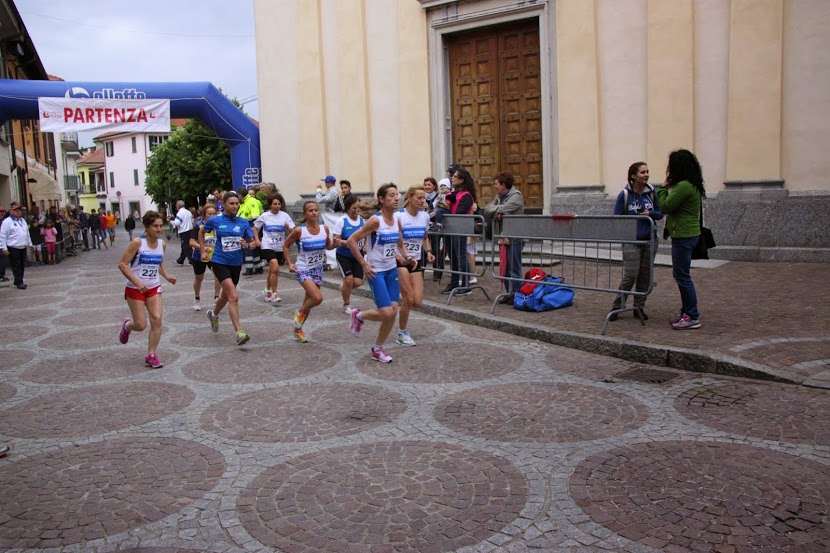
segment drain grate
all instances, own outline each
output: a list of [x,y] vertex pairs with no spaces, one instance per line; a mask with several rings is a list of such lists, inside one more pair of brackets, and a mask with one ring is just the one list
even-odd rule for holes
[[663,370],[647,368],[636,368],[612,375],[617,379],[653,384],[662,384],[679,377],[677,373]]

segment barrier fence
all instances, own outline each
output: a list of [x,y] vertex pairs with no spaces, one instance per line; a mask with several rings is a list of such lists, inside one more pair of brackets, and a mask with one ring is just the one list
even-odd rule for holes
[[[474,250],[483,249],[485,236],[484,226],[485,222],[482,215],[452,215],[448,214],[443,216],[443,228],[439,230],[433,230],[428,233],[431,241],[438,241],[440,250],[439,254],[444,262],[439,268],[433,268],[434,272],[442,275],[446,274],[450,276],[450,281],[460,281],[459,286],[450,292],[447,303],[449,305],[457,294],[467,290],[480,290],[489,302],[490,296],[484,287],[478,284],[470,284],[470,279],[482,277],[486,274],[487,262],[483,263],[480,271],[470,267],[467,261],[468,246],[473,246]],[[447,265],[446,257],[449,257],[449,269]]]
[[[606,333],[611,315],[629,311],[641,313],[637,307],[625,307],[626,299],[647,296],[654,286],[654,256],[657,247],[653,240],[638,240],[638,225],[647,225],[649,236],[654,236],[655,224],[649,216],[578,215],[510,215],[500,216],[491,222],[492,240],[485,240],[482,217],[472,215],[446,215],[443,231],[430,232],[431,239],[451,237],[457,241],[470,238],[476,243],[485,245],[481,271],[442,270],[463,277],[482,276],[487,271],[507,289],[515,291],[522,284],[537,281],[524,278],[527,270],[535,268],[564,279],[564,285],[570,289],[598,292],[620,297],[620,308],[604,312],[602,334]],[[620,291],[619,287],[624,271],[622,250],[629,247],[646,247],[648,258],[647,290]],[[509,254],[503,251],[500,242],[521,243],[521,269],[510,274],[503,269]],[[490,313],[494,313],[500,298],[507,296],[509,292],[504,291],[493,299]],[[470,289],[480,289],[489,301],[489,296],[482,286],[471,286]],[[458,290],[453,290],[447,303],[451,303]],[[640,316],[641,323],[645,325],[644,317]]]

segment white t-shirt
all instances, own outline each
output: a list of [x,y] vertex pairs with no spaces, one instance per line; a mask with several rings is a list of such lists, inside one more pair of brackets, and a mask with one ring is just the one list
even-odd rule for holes
[[317,234],[312,234],[304,224],[301,225],[302,233],[297,243],[298,252],[297,259],[295,266],[296,271],[306,271],[318,266],[322,266],[326,260],[326,254],[327,230],[325,225],[319,225],[319,229]]
[[428,213],[424,211],[420,211],[413,216],[405,208],[395,212],[395,218],[399,221],[402,231],[405,251],[403,255],[407,258],[414,258],[420,261],[422,253],[424,239],[427,234],[430,219]]
[[286,212],[280,211],[274,215],[270,210],[265,212],[256,219],[253,224],[256,228],[262,230],[262,244],[261,248],[279,252],[283,252],[283,244],[287,235],[286,226],[289,230],[295,227],[294,222]]
[[396,257],[400,235],[399,221],[393,217],[393,224],[389,225],[385,222],[382,215],[374,215],[379,221],[379,229],[372,234],[371,248],[365,260],[373,266],[377,272],[385,271],[396,268]]

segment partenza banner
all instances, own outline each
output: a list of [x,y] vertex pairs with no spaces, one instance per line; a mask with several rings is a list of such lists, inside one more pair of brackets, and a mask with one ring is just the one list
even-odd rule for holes
[[83,131],[162,132],[170,132],[170,102],[166,99],[116,99],[40,97],[38,101],[41,132]]

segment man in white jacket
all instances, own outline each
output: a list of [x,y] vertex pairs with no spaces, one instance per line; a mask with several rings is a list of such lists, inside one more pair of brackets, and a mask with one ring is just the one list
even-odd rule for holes
[[22,215],[22,208],[18,202],[11,202],[9,209],[10,215],[4,219],[0,228],[0,254],[8,256],[14,279],[13,284],[19,289],[26,289],[27,285],[23,282],[27,248],[32,246],[28,225]]
[[189,243],[191,236],[191,232],[193,228],[193,217],[191,212],[185,208],[185,202],[179,199],[176,203],[177,212],[175,217],[170,220],[171,225],[177,228],[179,237],[181,241],[181,252],[175,263],[183,265],[185,259],[191,260],[192,250]]
[[[329,175],[320,181],[325,183],[326,191],[324,192],[320,184],[317,185],[316,200],[319,206],[323,222],[328,226],[330,233],[338,218],[338,214],[335,213],[334,208],[338,200],[339,192],[336,186],[336,180],[334,176]],[[327,259],[325,269],[332,270],[336,265],[336,254],[334,249],[326,251]]]

